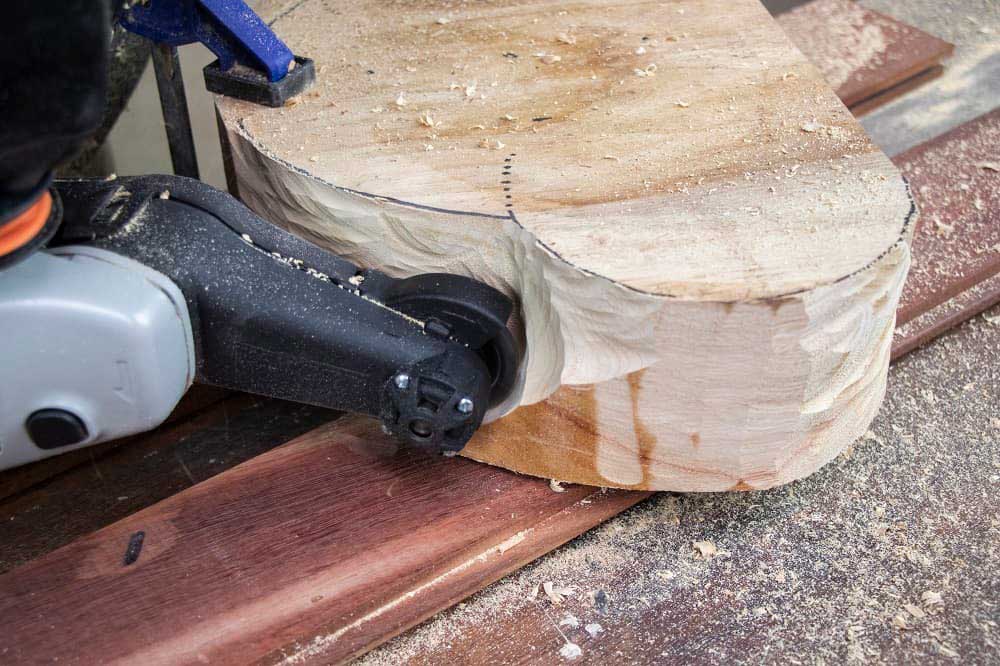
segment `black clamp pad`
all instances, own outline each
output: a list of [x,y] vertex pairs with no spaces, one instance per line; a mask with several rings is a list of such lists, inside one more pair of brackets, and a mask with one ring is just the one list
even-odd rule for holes
[[271,82],[264,73],[239,64],[235,65],[226,71],[221,70],[218,59],[203,68],[206,88],[211,92],[236,98],[271,107],[280,107],[288,100],[309,88],[315,81],[315,68],[312,59],[300,56],[294,56],[295,66],[279,81]]

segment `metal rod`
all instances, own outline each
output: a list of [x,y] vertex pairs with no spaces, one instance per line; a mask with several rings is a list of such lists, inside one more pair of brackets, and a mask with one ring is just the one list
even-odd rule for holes
[[176,175],[199,178],[196,154],[178,54],[176,47],[160,44],[156,44],[152,50],[152,57],[173,169]]

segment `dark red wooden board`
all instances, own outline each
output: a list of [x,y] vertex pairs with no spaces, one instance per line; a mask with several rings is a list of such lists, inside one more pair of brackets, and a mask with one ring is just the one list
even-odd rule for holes
[[896,156],[893,160],[908,181],[919,208],[920,216],[913,242],[914,259],[902,297],[897,322],[904,325],[918,314],[942,303],[1000,271],[1000,107],[935,139]]
[[[777,21],[800,50],[816,65],[844,103],[858,115],[892,99],[911,87],[903,84],[915,77],[921,82],[928,80],[926,74],[953,52],[953,45],[893,18],[863,7],[850,0],[814,0],[778,16]],[[893,95],[882,95],[892,89]]]

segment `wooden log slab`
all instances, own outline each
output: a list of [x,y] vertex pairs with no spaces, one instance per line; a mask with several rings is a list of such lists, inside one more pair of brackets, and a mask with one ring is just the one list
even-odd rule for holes
[[[483,2],[457,8],[447,3],[305,2],[265,3],[263,12],[293,49],[316,59],[318,86],[293,105],[269,110],[222,98],[217,104],[229,144],[236,190],[255,211],[366,266],[376,266],[398,276],[436,270],[473,275],[517,299],[526,373],[511,406],[524,406],[486,429],[466,450],[474,458],[527,473],[604,486],[702,491],[770,487],[811,473],[866,430],[884,393],[895,306],[908,265],[913,206],[900,175],[756,0],[719,4],[696,0],[651,5],[637,2]],[[575,427],[553,430],[553,413]]]

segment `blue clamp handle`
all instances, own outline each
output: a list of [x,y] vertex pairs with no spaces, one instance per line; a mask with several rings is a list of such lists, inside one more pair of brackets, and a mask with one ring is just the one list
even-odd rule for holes
[[177,46],[200,41],[218,57],[220,70],[226,71],[237,63],[265,73],[269,81],[275,82],[284,78],[294,57],[292,52],[274,33],[262,19],[241,0],[149,0],[144,4],[138,2],[121,11],[119,21],[124,28],[158,43]]

